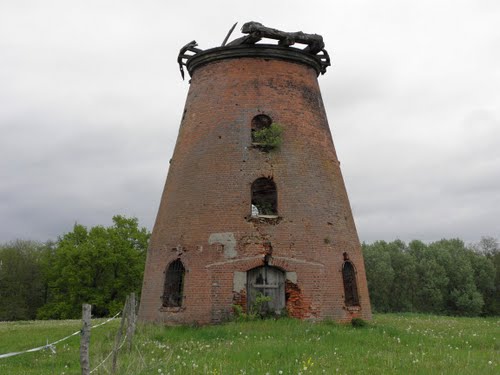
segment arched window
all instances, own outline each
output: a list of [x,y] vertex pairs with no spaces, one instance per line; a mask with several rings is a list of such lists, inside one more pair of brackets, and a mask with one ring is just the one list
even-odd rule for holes
[[353,265],[351,261],[346,261],[343,263],[342,272],[344,288],[345,306],[359,306],[359,300],[357,286],[355,270]]
[[277,193],[276,186],[273,180],[269,178],[262,177],[256,180],[252,183],[251,190],[252,197],[251,201],[252,207],[252,216],[269,215],[277,215]]
[[182,306],[183,294],[183,287],[184,281],[185,269],[180,259],[178,259],[170,263],[166,270],[163,296],[162,298],[164,307],[178,307]]
[[270,127],[273,121],[272,120],[269,116],[263,114],[259,114],[254,117],[251,122],[252,141],[254,142],[256,141],[254,138],[254,133]]

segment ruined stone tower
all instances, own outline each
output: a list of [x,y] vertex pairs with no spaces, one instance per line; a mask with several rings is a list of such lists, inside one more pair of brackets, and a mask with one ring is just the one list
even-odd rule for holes
[[[321,36],[301,33],[286,33],[252,22],[244,25],[242,31],[247,35],[223,46],[202,51],[193,41],[183,48],[179,56],[181,71],[186,67],[191,77],[190,86],[175,148],[148,250],[139,314],[140,320],[168,323],[213,323],[223,321],[233,314],[234,305],[240,305],[243,311],[288,315],[303,319],[348,321],[354,317],[372,318],[361,249],[317,81],[318,74],[325,73],[329,60]],[[271,300],[260,304],[255,301],[261,294]],[[268,44],[254,44],[262,38],[271,39]],[[306,45],[299,49],[295,43]]]

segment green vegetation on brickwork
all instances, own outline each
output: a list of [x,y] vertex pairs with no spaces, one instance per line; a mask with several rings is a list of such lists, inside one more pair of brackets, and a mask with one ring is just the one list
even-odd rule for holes
[[282,135],[283,129],[281,125],[273,122],[270,126],[262,128],[262,129],[254,131],[252,135],[253,142],[257,143],[263,148],[270,150],[276,149],[280,147],[282,143]]

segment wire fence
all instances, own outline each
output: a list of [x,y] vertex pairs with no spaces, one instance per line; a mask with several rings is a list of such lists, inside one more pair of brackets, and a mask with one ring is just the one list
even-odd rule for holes
[[[109,323],[122,315],[122,320],[116,336],[115,345],[112,351],[96,366],[90,371],[84,371],[82,366],[82,374],[89,374],[93,373],[103,366],[106,361],[113,355],[113,374],[115,371],[116,363],[119,350],[128,342],[129,350],[132,344],[131,340],[134,334],[136,317],[135,312],[135,295],[132,293],[127,299],[123,310],[119,312],[112,317],[100,323],[90,327],[91,330],[102,326]],[[76,335],[85,335],[84,329],[73,332],[73,333],[50,343],[47,341],[45,345],[20,351],[0,354],[0,359],[11,357],[27,353],[37,352],[43,350],[49,350],[56,355],[56,345]],[[84,351],[83,345],[81,342],[80,349],[80,358],[82,358]],[[126,319],[128,326],[124,329],[124,323]],[[125,329],[125,334],[122,340],[122,333]],[[84,317],[84,325],[91,321],[86,322]],[[90,331],[87,333],[90,337]],[[88,357],[88,349],[86,354]]]
[[[48,349],[55,353],[55,345],[60,343],[76,335],[81,334],[81,330],[79,330],[67,336],[53,342],[45,344],[45,345],[21,351],[2,354],[0,354],[0,359],[14,356],[22,354],[34,352],[46,349]],[[121,311],[112,317],[103,322],[91,327],[93,329],[101,326],[110,322],[118,317],[121,313]]]

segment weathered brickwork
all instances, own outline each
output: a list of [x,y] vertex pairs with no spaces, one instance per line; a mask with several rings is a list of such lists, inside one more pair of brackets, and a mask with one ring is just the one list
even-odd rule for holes
[[[204,324],[220,322],[231,317],[234,303],[248,309],[246,271],[266,265],[282,272],[286,280],[284,287],[286,311],[293,317],[315,320],[330,319],[347,322],[353,317],[371,318],[371,313],[362,253],[321,96],[315,70],[306,64],[269,58],[245,57],[216,61],[199,67],[193,73],[178,137],[148,251],[139,315],[140,320],[162,322],[167,324],[194,323]],[[278,219],[251,218],[251,185],[257,178],[268,177],[276,184]],[[252,118],[263,113],[283,127],[282,144],[278,151],[266,152],[252,146],[251,131]],[[175,259],[180,259],[185,269],[182,291],[182,305],[177,307],[162,307],[166,268]],[[355,268],[360,306],[345,306],[342,270],[345,251]]]

